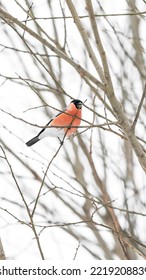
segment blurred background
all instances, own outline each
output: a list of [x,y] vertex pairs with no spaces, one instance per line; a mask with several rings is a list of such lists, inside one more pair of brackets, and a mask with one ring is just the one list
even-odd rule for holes
[[[146,77],[146,60],[145,56],[146,44],[146,2],[142,0],[137,1],[131,0],[74,1],[68,0],[40,0],[34,1],[20,0],[0,1],[0,8],[16,19],[9,17],[0,12],[0,27],[1,31],[0,42],[0,234],[5,254],[7,259],[32,259],[64,260],[123,259],[146,259],[146,180],[144,172],[117,120],[111,105],[106,96],[103,86],[105,79],[102,62],[104,54],[100,47],[99,35],[105,52],[116,97],[120,102],[130,123],[134,120],[144,89]],[[46,138],[30,148],[25,145],[28,140],[36,135],[45,124],[76,97],[84,102],[82,123],[75,136],[66,140],[61,148],[58,139],[52,138]],[[146,99],[144,98],[135,128],[135,134],[140,144],[144,149],[146,130]]]

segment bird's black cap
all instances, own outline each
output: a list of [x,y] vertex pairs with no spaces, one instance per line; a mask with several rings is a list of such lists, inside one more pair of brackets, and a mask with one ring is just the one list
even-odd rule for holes
[[75,104],[73,105],[75,105],[77,109],[81,109],[82,107],[83,102],[82,101],[78,99],[75,99],[70,102]]

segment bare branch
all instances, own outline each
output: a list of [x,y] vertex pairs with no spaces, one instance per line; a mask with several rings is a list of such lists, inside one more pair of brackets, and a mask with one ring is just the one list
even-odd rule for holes
[[56,53],[59,57],[63,59],[72,65],[77,71],[81,76],[86,76],[94,83],[100,88],[104,90],[104,85],[93,76],[86,70],[78,64],[73,61],[75,60],[70,59],[65,53],[56,48],[50,43],[45,39],[32,30],[22,23],[16,18],[15,18],[1,8],[0,9],[0,17],[6,21],[10,26],[12,23],[15,24],[27,32],[37,40],[41,42],[44,45],[49,48],[52,52]]
[[139,117],[140,113],[143,103],[144,100],[146,96],[146,84],[145,84],[143,92],[139,105],[136,113],[135,118],[132,125],[132,131],[134,132],[135,131],[135,127]]

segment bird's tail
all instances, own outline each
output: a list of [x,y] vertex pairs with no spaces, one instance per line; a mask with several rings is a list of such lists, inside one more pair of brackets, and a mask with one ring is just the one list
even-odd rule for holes
[[40,139],[39,140],[38,136],[37,136],[33,138],[26,143],[27,146],[31,146],[38,142]]

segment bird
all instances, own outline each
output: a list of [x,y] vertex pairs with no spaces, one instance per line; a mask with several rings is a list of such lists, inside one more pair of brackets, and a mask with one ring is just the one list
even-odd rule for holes
[[26,143],[26,144],[28,147],[33,145],[42,139],[46,137],[57,137],[60,141],[60,142],[66,138],[64,137],[69,137],[74,134],[78,126],[79,127],[80,126],[82,115],[82,107],[83,103],[81,100],[77,99],[73,99],[64,111],[63,111],[58,114],[52,119],[47,123],[46,127],[41,130],[37,135]]

